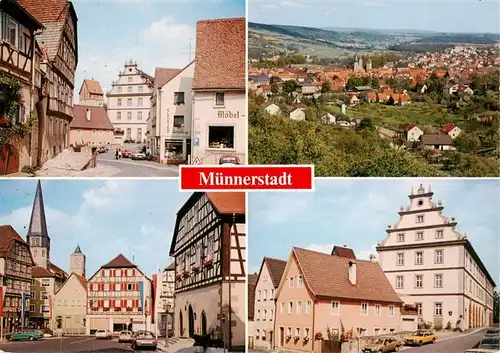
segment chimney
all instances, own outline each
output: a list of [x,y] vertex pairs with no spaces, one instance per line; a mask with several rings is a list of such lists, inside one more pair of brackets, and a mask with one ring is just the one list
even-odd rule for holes
[[373,262],[376,262],[376,256],[372,254],[369,255],[369,260]]
[[352,260],[348,262],[349,266],[348,273],[349,277],[349,281],[350,281],[352,285],[356,285],[357,269],[356,262],[353,260]]
[[88,107],[86,110],[86,118],[89,122],[91,119],[91,111]]

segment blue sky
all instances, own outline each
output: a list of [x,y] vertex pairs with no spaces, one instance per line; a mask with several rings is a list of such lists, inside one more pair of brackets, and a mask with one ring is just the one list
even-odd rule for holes
[[316,192],[264,193],[253,193],[249,195],[248,223],[249,241],[249,273],[258,272],[263,256],[287,259],[293,246],[329,253],[334,245],[345,245],[354,249],[358,258],[367,258],[371,253],[376,255],[375,245],[385,238],[387,225],[396,223],[399,218],[398,212],[401,205],[406,206],[409,202],[408,196],[413,186],[416,190],[421,182],[427,188],[431,184],[435,202],[442,200],[444,208],[443,215],[456,218],[458,231],[466,234],[496,283],[500,287],[500,275],[498,263],[500,244],[499,236],[500,220],[498,216],[500,212],[500,180],[472,179],[433,180],[417,179],[381,179],[377,180],[357,179],[327,180],[315,179]]
[[[51,261],[69,272],[69,257],[78,244],[86,255],[87,263],[87,272],[88,278],[102,265],[121,253],[132,261],[132,252],[138,266],[149,275],[155,272],[158,264],[162,267],[167,265],[172,261],[168,255],[177,212],[191,194],[178,192],[178,180],[142,180],[138,181],[116,180],[101,181],[67,180],[44,180],[42,185],[49,236],[51,237]],[[0,224],[11,224],[25,240],[29,223],[36,186],[36,180],[0,180]]]
[[199,20],[230,17],[245,17],[245,0],[193,1],[188,0],[166,1],[153,0],[131,1],[73,0],[78,19],[78,31],[79,61],[76,73],[75,89],[77,94],[84,78],[99,80],[106,91],[110,88],[111,82],[118,79],[118,72],[123,69],[125,61],[131,59],[137,61],[140,68],[153,76],[155,67],[168,67],[181,68],[188,64],[190,56],[189,45],[192,38],[192,58],[194,58],[196,23]]
[[271,24],[282,24],[318,27],[349,27],[373,29],[407,29],[428,30],[448,32],[489,32],[496,33],[500,32],[500,27],[498,23],[498,15],[500,11],[500,3],[496,0],[361,0],[249,0],[249,21]]

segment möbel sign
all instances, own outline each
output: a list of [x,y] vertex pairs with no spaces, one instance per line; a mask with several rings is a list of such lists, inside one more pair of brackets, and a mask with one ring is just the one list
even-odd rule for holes
[[235,112],[227,111],[218,111],[218,118],[225,119],[239,119],[240,116],[239,111]]

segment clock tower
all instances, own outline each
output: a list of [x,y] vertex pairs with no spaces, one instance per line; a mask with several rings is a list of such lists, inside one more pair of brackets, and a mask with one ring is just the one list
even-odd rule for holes
[[49,268],[50,250],[50,240],[47,229],[42,190],[40,181],[38,181],[35,197],[32,210],[30,222],[27,235],[27,241],[30,247],[33,259],[37,266],[47,269]]

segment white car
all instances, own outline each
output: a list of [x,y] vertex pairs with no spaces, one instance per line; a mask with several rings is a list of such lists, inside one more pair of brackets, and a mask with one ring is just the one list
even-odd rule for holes
[[95,338],[98,339],[110,339],[112,338],[112,334],[111,332],[107,330],[100,329],[95,332]]
[[118,342],[120,343],[125,342],[132,342],[133,338],[133,333],[130,331],[121,331],[119,334]]

